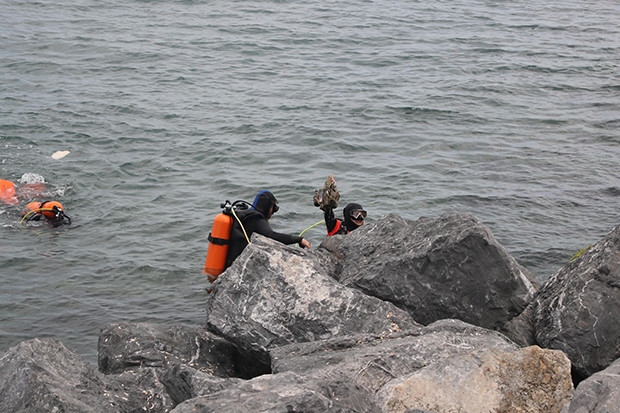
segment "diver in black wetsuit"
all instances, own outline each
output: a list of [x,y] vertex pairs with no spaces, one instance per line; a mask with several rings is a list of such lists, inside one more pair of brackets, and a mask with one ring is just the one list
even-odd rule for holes
[[226,260],[226,268],[228,268],[232,263],[242,252],[248,244],[248,241],[253,233],[257,233],[280,242],[287,245],[298,243],[303,248],[311,248],[310,242],[302,237],[294,235],[275,232],[268,221],[275,212],[279,211],[278,202],[273,194],[269,191],[262,190],[258,193],[250,209],[236,211],[236,214],[243,226],[243,230],[237,219],[233,219],[233,224],[231,232],[229,248]]
[[350,203],[343,209],[343,220],[335,218],[333,211],[337,207],[340,197],[335,178],[331,174],[327,178],[323,187],[315,190],[313,201],[314,205],[324,211],[324,221],[327,228],[328,236],[339,234],[347,234],[363,225],[366,217],[367,213],[359,203]]
[[336,218],[333,212],[333,209],[327,206],[323,207],[325,223],[327,228],[328,236],[339,234],[347,234],[363,225],[366,217],[367,213],[360,204],[354,203],[349,203],[343,210],[343,220]]

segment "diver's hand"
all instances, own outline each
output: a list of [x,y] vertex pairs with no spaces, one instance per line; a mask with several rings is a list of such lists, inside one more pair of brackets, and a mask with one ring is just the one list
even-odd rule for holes
[[311,247],[311,245],[309,241],[304,238],[303,237],[300,243],[299,243],[302,248],[305,248],[310,249]]

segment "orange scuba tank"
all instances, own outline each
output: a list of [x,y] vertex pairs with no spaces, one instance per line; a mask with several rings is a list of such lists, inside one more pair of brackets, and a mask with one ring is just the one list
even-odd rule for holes
[[22,217],[29,215],[35,214],[42,215],[48,219],[53,220],[57,218],[58,213],[64,210],[63,205],[56,201],[52,201],[38,202],[34,201],[27,204],[24,208],[22,212]]
[[230,212],[230,203],[226,202],[224,211],[214,218],[212,229],[208,237],[209,242],[204,269],[210,282],[213,282],[225,269],[231,231],[233,223],[233,218]]
[[22,221],[39,221],[42,216],[52,223],[55,227],[62,224],[71,224],[71,218],[65,214],[62,204],[56,201],[48,201],[40,202],[34,201],[27,204],[22,211]]
[[27,204],[22,211],[22,218],[23,218],[29,221],[35,220],[39,220],[41,216],[41,209],[42,203],[40,202],[34,201]]
[[42,203],[40,208],[43,215],[49,220],[54,220],[58,218],[59,213],[64,211],[63,205],[56,201],[47,201]]

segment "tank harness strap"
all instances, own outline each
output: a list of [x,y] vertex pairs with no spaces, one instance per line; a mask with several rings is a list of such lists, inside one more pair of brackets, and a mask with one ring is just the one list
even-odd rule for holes
[[332,230],[328,232],[328,236],[332,236],[338,233],[339,230],[341,229],[342,223],[338,218],[336,221],[336,224]]
[[211,233],[209,233],[208,238],[209,242],[210,242],[216,245],[228,245],[230,244],[230,240],[225,240],[227,239],[213,237]]

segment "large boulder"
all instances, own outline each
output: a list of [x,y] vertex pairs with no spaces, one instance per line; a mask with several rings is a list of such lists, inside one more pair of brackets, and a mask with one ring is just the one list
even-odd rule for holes
[[193,368],[185,364],[171,364],[163,368],[158,375],[159,379],[164,385],[167,391],[175,405],[190,399],[210,394],[233,387],[245,381],[239,378],[225,378],[212,375],[210,372]]
[[534,328],[535,314],[536,309],[535,300],[533,300],[525,309],[521,314],[505,323],[498,331],[500,331],[511,339],[516,343],[524,347],[532,345],[536,345],[536,340]]
[[440,319],[456,318],[485,328],[498,329],[509,320],[521,313],[531,300],[538,286],[533,276],[512,257],[494,237],[487,227],[470,215],[444,215],[438,218],[421,218],[416,221],[406,220],[394,214],[390,214],[376,222],[363,227],[345,236],[339,246],[329,246],[342,260],[342,272],[334,276],[344,285],[356,288],[367,294],[393,303],[400,308],[407,310],[416,321],[426,325]]
[[620,356],[620,268],[620,225],[577,258],[569,263],[550,278],[540,290],[532,304],[534,308],[533,329],[536,341],[542,347],[563,350],[573,364],[575,377],[580,380],[606,368]]
[[311,341],[352,334],[367,333],[383,335],[420,327],[409,314],[390,303],[341,285],[328,275],[324,266],[325,252],[306,251],[299,248],[286,246],[255,233],[252,242],[225,272],[219,276],[207,301],[207,325],[210,330],[232,342],[248,354],[255,354],[257,360],[269,368],[270,362],[267,351],[271,348],[294,343]]
[[299,343],[275,348],[270,351],[273,373],[290,371],[328,381],[336,381],[343,380],[355,382],[374,394],[392,379],[408,375],[432,363],[444,360],[448,360],[473,352],[487,351],[490,347],[512,352],[518,348],[514,343],[500,333],[468,324],[458,320],[441,320],[416,331],[406,331],[386,337],[366,334],[354,335],[306,343]]
[[433,363],[407,376],[395,379],[382,388],[379,395],[383,413],[404,413],[414,409],[429,409],[437,413],[461,412],[466,413],[498,413],[531,412],[559,413],[562,408],[570,399],[573,389],[570,373],[570,361],[562,352],[555,350],[544,350],[536,346],[510,351],[488,348],[483,351],[473,352]]
[[293,412],[329,412],[352,413],[375,413],[380,411],[370,395],[363,389],[350,382],[323,382],[305,378],[292,372],[287,372],[280,374],[264,375],[247,381],[218,392],[188,400],[172,409],[172,413],[242,413],[255,412],[270,413]]
[[141,367],[156,367],[161,368],[181,364],[198,369],[219,377],[254,377],[254,372],[245,370],[246,363],[242,362],[242,357],[235,346],[226,340],[207,331],[203,327],[175,326],[166,326],[147,323],[115,323],[104,326],[100,333],[98,344],[98,365],[101,372],[107,374],[114,374]]
[[112,377],[106,376],[96,370],[84,359],[66,348],[60,341],[49,338],[35,339],[22,342],[8,350],[0,359],[0,412],[77,412],[106,413],[111,411],[118,413],[143,411],[167,413],[173,406],[173,402],[151,368],[128,372]]
[[620,359],[614,362],[606,369],[596,373],[580,383],[575,391],[571,402],[563,408],[562,413],[605,413],[616,412],[620,410]]
[[573,390],[570,373],[570,362],[562,352],[531,347],[521,349],[501,334],[456,320],[441,320],[415,333],[405,332],[385,337],[366,335],[344,337],[308,343],[299,343],[272,349],[273,371],[278,374],[290,371],[323,382],[349,382],[366,389],[380,407],[381,412],[433,411],[438,413],[459,411],[471,413],[529,411],[559,412],[562,406],[569,400]]

